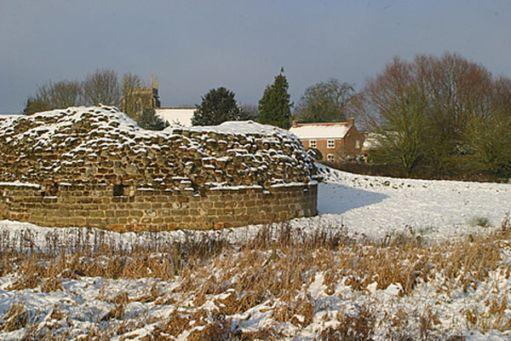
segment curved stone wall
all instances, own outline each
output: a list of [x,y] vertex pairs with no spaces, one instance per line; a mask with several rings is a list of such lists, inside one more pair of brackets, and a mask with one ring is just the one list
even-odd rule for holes
[[111,229],[116,231],[169,230],[180,228],[199,229],[221,228],[282,221],[294,218],[315,215],[317,197],[316,168],[296,137],[284,130],[251,122],[229,122],[217,127],[171,128],[161,132],[143,130],[114,107],[80,107],[0,120],[0,218],[26,221],[45,226],[87,226]]
[[113,188],[107,186],[71,185],[60,185],[52,196],[45,195],[43,190],[34,186],[0,184],[0,219],[16,220],[29,222],[43,226],[66,227],[74,226],[103,228],[120,232],[133,231],[158,231],[180,229],[213,229],[284,221],[294,218],[316,215],[317,184],[275,187],[268,191],[254,188],[210,190],[198,195],[190,191],[173,191],[138,189],[122,196],[113,196]]

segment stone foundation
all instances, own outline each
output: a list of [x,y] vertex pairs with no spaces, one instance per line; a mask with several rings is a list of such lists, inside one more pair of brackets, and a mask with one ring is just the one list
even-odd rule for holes
[[119,188],[109,185],[59,184],[48,190],[32,185],[0,184],[0,219],[8,219],[28,222],[43,226],[56,227],[96,227],[120,232],[135,231],[165,231],[179,229],[205,229],[235,227],[253,224],[261,224],[284,221],[294,218],[316,216],[317,184],[311,183],[307,185],[287,185],[263,190],[259,188],[229,188],[202,191],[198,193],[189,190],[172,191],[125,187]]

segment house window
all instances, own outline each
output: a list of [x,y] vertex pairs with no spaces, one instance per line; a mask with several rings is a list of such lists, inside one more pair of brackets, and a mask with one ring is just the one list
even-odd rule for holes
[[335,160],[334,154],[327,154],[327,161],[332,162],[336,161]]
[[309,147],[312,148],[317,148],[317,141],[315,140],[309,140]]
[[327,148],[331,149],[335,148],[335,140],[331,139],[330,139],[328,140],[327,141]]

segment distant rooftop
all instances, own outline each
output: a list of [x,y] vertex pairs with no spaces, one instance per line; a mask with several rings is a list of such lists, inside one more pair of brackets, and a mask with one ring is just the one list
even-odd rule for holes
[[192,107],[164,107],[162,108],[156,108],[155,111],[158,116],[169,123],[170,125],[174,125],[186,127],[192,127],[192,118],[196,108]]
[[345,136],[354,124],[353,120],[349,120],[344,122],[328,122],[306,123],[296,123],[290,128],[290,132],[294,134],[298,137],[302,139],[332,138],[344,138]]

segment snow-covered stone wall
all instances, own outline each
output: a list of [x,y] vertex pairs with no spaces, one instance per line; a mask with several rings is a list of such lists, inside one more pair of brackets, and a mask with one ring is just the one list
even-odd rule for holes
[[31,116],[11,117],[0,121],[0,218],[23,220],[50,226],[91,226],[124,230],[165,230],[179,228],[207,228],[271,222],[316,214],[316,168],[296,137],[284,130],[251,122],[230,122],[214,127],[170,128],[161,132],[146,131],[140,128],[124,114],[111,107],[78,107],[39,113]]

